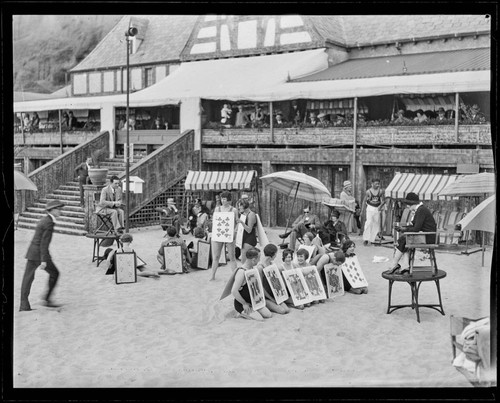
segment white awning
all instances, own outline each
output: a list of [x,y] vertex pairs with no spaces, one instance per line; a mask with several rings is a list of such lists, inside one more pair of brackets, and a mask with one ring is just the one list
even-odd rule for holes
[[180,67],[173,73],[154,85],[130,96],[130,104],[137,106],[148,106],[178,102],[183,98],[199,98],[210,99],[264,101],[274,101],[273,95],[263,96],[270,88],[285,84],[287,80],[297,78],[323,70],[328,67],[327,55],[324,48],[305,51],[274,55],[212,60],[182,63]]
[[18,102],[14,102],[14,112],[29,112],[49,110],[74,110],[72,111],[83,109],[101,109],[103,105],[110,104],[114,106],[126,106],[126,94],[120,94],[116,95],[87,97],[75,97],[65,98],[49,99],[34,101]]

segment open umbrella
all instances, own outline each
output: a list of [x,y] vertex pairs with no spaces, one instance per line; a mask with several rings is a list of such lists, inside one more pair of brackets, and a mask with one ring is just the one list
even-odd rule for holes
[[483,173],[468,175],[460,177],[454,182],[448,185],[439,192],[439,196],[483,196],[486,194],[493,194],[496,192],[495,185],[495,174],[484,172]]
[[330,192],[322,182],[315,178],[306,174],[294,171],[283,171],[269,174],[260,178],[264,184],[275,190],[285,194],[289,196],[293,196],[293,202],[290,210],[290,214],[287,219],[285,233],[287,232],[294,205],[297,198],[319,203],[323,201],[325,197],[331,198]]
[[[457,224],[463,231],[468,230],[475,230],[495,233],[496,218],[495,220],[496,209],[495,201],[497,196],[493,195],[479,204],[470,212]],[[482,249],[482,264],[484,267],[484,242],[482,242],[481,251]]]
[[17,190],[25,190],[38,191],[37,187],[34,182],[33,182],[26,176],[21,172],[17,170],[14,170],[14,189]]

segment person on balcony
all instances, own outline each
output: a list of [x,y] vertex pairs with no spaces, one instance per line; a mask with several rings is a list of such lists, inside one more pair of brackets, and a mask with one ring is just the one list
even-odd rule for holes
[[315,112],[311,112],[309,116],[309,122],[313,127],[317,126],[319,122],[317,118],[317,116]]
[[31,120],[31,124],[32,130],[38,130],[39,128],[40,120],[39,116],[37,112],[34,112],[33,116]]
[[485,118],[484,114],[480,112],[480,109],[478,105],[476,104],[474,104],[470,109],[470,120],[475,123],[483,123],[485,122]]
[[305,206],[303,210],[303,214],[299,215],[293,223],[290,231],[284,234],[280,234],[279,237],[283,239],[287,238],[290,234],[290,240],[289,249],[295,250],[296,243],[297,239],[303,239],[303,236],[308,232],[313,232],[314,235],[321,225],[318,215],[312,214],[311,215],[309,206]]
[[62,123],[62,127],[67,130],[70,126],[69,125],[69,116],[67,112],[64,112],[63,115]]
[[23,121],[23,131],[26,132],[31,132],[31,121],[30,116],[27,112],[24,116]]
[[331,126],[331,123],[329,119],[327,119],[327,115],[324,113],[319,113],[318,116],[319,121],[317,125],[318,126],[323,127],[327,127]]
[[337,114],[336,117],[336,121],[332,124],[335,126],[341,126],[345,125],[345,116],[341,114]]
[[122,192],[120,184],[120,179],[114,174],[110,179],[110,184],[102,189],[99,203],[96,209],[96,212],[104,214],[109,214],[115,233],[123,233],[124,212],[121,208],[122,202]]
[[240,128],[244,128],[248,126],[249,120],[247,114],[245,113],[243,109],[243,105],[238,105],[238,112],[236,113],[236,117],[235,126]]
[[251,115],[252,128],[253,127],[261,127],[264,122],[264,114],[261,107],[257,105],[255,110]]
[[440,107],[438,110],[438,114],[436,118],[437,123],[438,122],[442,122],[447,120],[445,111],[443,107]]
[[155,118],[154,123],[152,128],[155,130],[160,130],[162,129],[162,125],[161,118],[159,115]]
[[419,123],[423,123],[428,121],[428,117],[427,116],[422,109],[420,109],[416,111],[416,116],[414,119],[414,121]]
[[279,111],[276,115],[275,119],[275,123],[276,127],[283,127],[285,123],[283,119],[283,114],[280,112]]
[[399,109],[397,113],[394,120],[393,119],[393,123],[400,124],[402,124],[410,122],[410,119],[406,118],[404,115],[405,111],[403,109]]
[[68,117],[68,128],[71,130],[75,130],[78,126],[78,122],[76,118],[74,116],[72,111],[70,111]]
[[221,124],[225,127],[229,128],[231,125],[230,123],[232,111],[229,105],[228,104],[224,104],[222,109],[221,110]]
[[80,164],[76,167],[74,171],[77,177],[79,183],[80,195],[80,203],[83,208],[84,205],[84,193],[83,184],[91,184],[89,176],[88,171],[92,166],[93,162],[91,157],[87,157],[86,161]]

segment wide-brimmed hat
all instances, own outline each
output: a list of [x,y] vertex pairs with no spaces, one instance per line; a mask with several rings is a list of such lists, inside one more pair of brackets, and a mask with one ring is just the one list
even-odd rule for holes
[[403,202],[410,205],[418,204],[420,203],[419,196],[416,194],[412,192],[409,192]]
[[317,117],[319,118],[322,118],[326,116],[326,114],[325,113],[321,113],[320,114],[319,113]]
[[168,198],[167,201],[167,203],[174,204],[175,204],[175,202],[174,198]]
[[441,107],[438,109],[438,113],[441,112],[445,113],[445,111],[443,107]]
[[60,208],[64,207],[64,203],[58,200],[52,200],[48,202],[46,207],[45,210],[48,211],[49,211],[56,208]]
[[344,188],[349,187],[353,186],[352,185],[351,181],[347,180],[343,182],[343,186]]

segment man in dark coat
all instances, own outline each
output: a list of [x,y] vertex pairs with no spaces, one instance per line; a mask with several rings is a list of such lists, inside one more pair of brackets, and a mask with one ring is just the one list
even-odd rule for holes
[[59,278],[59,272],[53,262],[49,252],[49,247],[52,237],[55,220],[61,213],[61,208],[65,205],[61,202],[56,200],[50,200],[46,206],[47,215],[41,219],[36,226],[35,233],[29,247],[26,255],[27,261],[26,267],[21,287],[21,298],[20,311],[32,311],[28,298],[35,275],[36,269],[40,268],[45,270],[49,274],[48,289],[47,293],[44,299],[44,306],[55,308],[61,306],[52,302],[51,295]]
[[[396,227],[395,229],[399,232],[433,232],[437,231],[437,224],[431,212],[419,199],[418,195],[412,192],[409,192],[404,202],[409,205],[410,210],[414,211],[415,213],[410,226],[402,227]],[[397,247],[393,260],[393,265],[386,273],[391,274],[395,273],[402,274],[409,272],[408,268],[401,270],[399,262],[406,250],[406,235],[401,235],[398,240]],[[436,242],[436,238],[434,234],[426,234],[426,244],[432,244]]]
[[83,185],[86,184],[90,184],[91,182],[88,173],[89,168],[93,165],[92,162],[92,158],[88,157],[85,162],[78,165],[74,170],[79,182],[80,194],[80,199],[82,207],[84,204],[84,194]]

